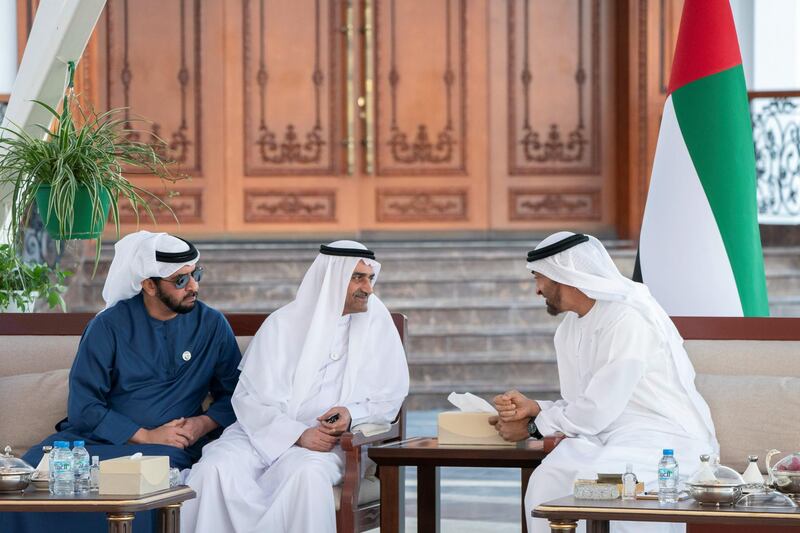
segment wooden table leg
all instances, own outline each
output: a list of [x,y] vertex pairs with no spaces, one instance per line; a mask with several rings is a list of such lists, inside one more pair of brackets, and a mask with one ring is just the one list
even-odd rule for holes
[[417,468],[417,520],[419,533],[439,533],[439,467],[420,467]]
[[400,467],[391,465],[380,465],[380,499],[381,503],[380,514],[381,533],[400,533],[400,507],[399,509],[400,496],[399,491]]
[[587,529],[586,527],[587,533],[609,533],[610,529],[610,525],[609,521],[605,520],[586,520]]
[[132,513],[118,512],[107,513],[108,533],[132,533],[134,514]]
[[527,533],[527,520],[530,511],[527,511],[525,507],[525,497],[530,479],[534,469],[532,468],[521,468],[521,529],[522,533]]
[[159,529],[160,533],[180,533],[180,515],[181,503],[173,504],[163,507],[158,510],[159,518]]
[[574,532],[577,527],[577,521],[573,520],[555,519],[550,521],[550,527],[552,533],[560,533],[572,531]]

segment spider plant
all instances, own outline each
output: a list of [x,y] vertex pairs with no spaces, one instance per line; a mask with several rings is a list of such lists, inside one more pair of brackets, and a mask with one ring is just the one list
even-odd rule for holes
[[[38,124],[35,128],[43,132],[43,137],[36,136],[20,128],[3,128],[0,144],[0,182],[9,185],[12,208],[9,241],[20,245],[21,229],[27,225],[35,203],[49,232],[55,239],[96,238],[95,269],[99,260],[101,234],[110,210],[118,239],[120,234],[119,201],[129,201],[139,223],[139,212],[146,213],[155,222],[151,201],[162,206],[175,216],[170,207],[154,194],[130,182],[124,175],[134,169],[139,173],[155,175],[172,182],[178,180],[170,175],[164,141],[147,132],[131,129],[126,109],[119,108],[100,113],[84,111],[70,85],[65,95],[61,112],[40,101],[34,101],[53,116],[53,126]],[[137,141],[146,134],[148,142]],[[89,227],[78,228],[80,222]]]

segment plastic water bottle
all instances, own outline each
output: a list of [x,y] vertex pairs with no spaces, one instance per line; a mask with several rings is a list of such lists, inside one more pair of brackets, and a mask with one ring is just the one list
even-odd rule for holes
[[54,465],[55,457],[56,443],[55,441],[48,452],[47,452],[49,456],[48,463],[49,491],[52,495],[54,492],[55,472]]
[[626,473],[622,477],[622,483],[623,487],[622,494],[622,500],[635,500],[636,494],[636,488],[637,480],[636,476],[633,472],[633,466],[629,462],[626,466]]
[[72,495],[74,491],[73,456],[69,448],[69,443],[66,441],[55,441],[54,455],[50,465],[53,472],[53,494],[60,496]]
[[99,492],[99,456],[92,456],[91,460],[92,459],[90,467],[90,492]]
[[85,494],[89,492],[90,488],[90,457],[88,452],[84,446],[84,441],[78,440],[73,442],[73,448],[72,452],[73,456],[74,492],[77,494]]
[[658,482],[659,488],[658,492],[660,504],[668,504],[677,502],[679,471],[678,464],[674,457],[674,453],[672,449],[664,449],[662,457],[658,465]]

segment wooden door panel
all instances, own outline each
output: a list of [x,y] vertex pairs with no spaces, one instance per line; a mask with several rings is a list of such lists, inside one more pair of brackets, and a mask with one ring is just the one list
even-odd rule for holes
[[344,2],[321,0],[240,0],[226,3],[225,29],[226,37],[226,84],[225,115],[228,134],[226,138],[227,226],[230,232],[246,235],[267,233],[276,236],[310,232],[319,233],[353,232],[359,228],[358,198],[355,177],[347,175],[345,156],[347,135],[345,120],[346,37],[342,31],[346,15]]
[[375,176],[365,176],[361,199],[366,209],[362,227],[366,229],[484,229],[486,222],[486,40],[485,21],[487,5],[484,1],[440,0],[413,2],[394,0],[377,0],[374,5],[375,51]]
[[[109,0],[105,12],[98,25],[98,54],[99,64],[100,108],[126,107],[131,128],[143,130],[133,138],[145,141],[151,132],[167,143],[166,156],[176,162],[175,174],[188,178],[174,184],[165,184],[155,177],[127,175],[137,184],[146,188],[167,202],[181,221],[179,225],[166,210],[156,209],[156,226],[139,213],[143,228],[199,234],[222,233],[224,204],[220,193],[224,187],[222,172],[222,153],[218,148],[222,143],[221,119],[215,108],[221,92],[222,51],[221,42],[221,5],[197,0],[178,0],[167,2],[156,0]],[[120,203],[120,214],[123,234],[135,230],[137,215],[128,204]]]
[[597,0],[568,0],[557,2],[538,0],[510,0],[500,3],[491,3],[490,78],[493,107],[491,113],[491,226],[496,229],[543,230],[575,226],[593,231],[610,232],[614,223],[614,143],[613,5]]
[[242,27],[244,102],[245,175],[249,177],[291,175],[335,175],[341,173],[342,148],[341,119],[341,63],[338,56],[341,37],[337,23],[337,2],[313,0],[294,2],[251,0],[242,2]]

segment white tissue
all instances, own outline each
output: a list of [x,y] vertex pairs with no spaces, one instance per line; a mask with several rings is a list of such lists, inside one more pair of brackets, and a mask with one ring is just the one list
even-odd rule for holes
[[143,455],[142,452],[137,452],[130,456],[130,460],[138,460],[142,459]]
[[495,408],[484,399],[468,392],[463,394],[459,394],[455,392],[451,392],[447,399],[453,405],[463,412],[483,412],[490,413],[494,415],[498,414]]

